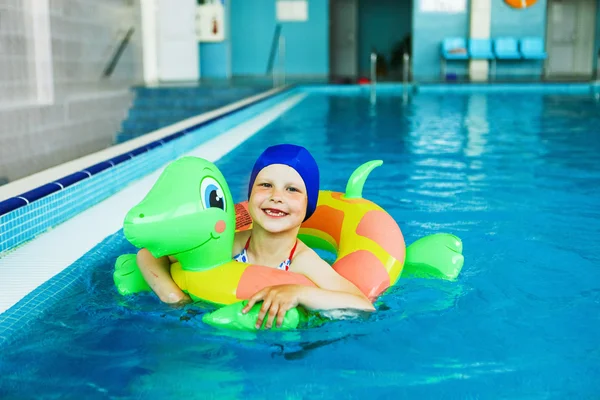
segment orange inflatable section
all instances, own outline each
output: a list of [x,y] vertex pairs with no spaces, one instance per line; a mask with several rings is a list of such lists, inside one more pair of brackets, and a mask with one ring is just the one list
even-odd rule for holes
[[373,210],[368,212],[364,215],[357,228],[357,234],[370,239],[379,244],[383,249],[397,260],[403,264],[405,256],[405,249],[404,239],[401,230],[392,218],[388,214],[383,211]]
[[302,224],[302,228],[307,228],[319,230],[325,232],[331,236],[339,246],[344,214],[343,212],[326,205],[319,205],[316,209],[314,214],[306,221]]
[[334,270],[356,285],[372,302],[375,299],[390,286],[390,278],[385,268],[376,256],[369,252],[364,250],[358,250],[336,261],[333,266]]

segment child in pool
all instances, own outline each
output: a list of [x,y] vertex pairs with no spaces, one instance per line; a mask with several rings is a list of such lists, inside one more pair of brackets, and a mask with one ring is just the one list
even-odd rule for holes
[[[282,144],[267,148],[257,159],[252,172],[248,189],[248,209],[253,221],[253,230],[236,233],[232,256],[235,260],[287,270],[302,274],[315,283],[317,287],[309,287],[301,285],[281,285],[268,287],[251,296],[243,312],[247,312],[255,303],[263,301],[256,326],[260,327],[268,314],[266,327],[270,328],[277,317],[277,326],[281,325],[287,311],[298,305],[318,310],[349,308],[373,311],[374,307],[366,296],[354,285],[336,272],[310,248],[297,238],[300,225],[313,214],[316,208],[319,189],[319,172],[316,162],[310,153],[303,147],[289,144]],[[138,265],[146,281],[163,302],[173,304],[187,303],[192,300],[174,283],[169,271],[171,262],[176,261],[171,257],[154,258],[148,250],[142,248],[137,255]]]

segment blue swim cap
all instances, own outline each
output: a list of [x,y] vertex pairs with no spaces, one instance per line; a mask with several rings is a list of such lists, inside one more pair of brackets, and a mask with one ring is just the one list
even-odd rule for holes
[[309,152],[303,147],[290,144],[279,144],[267,148],[258,158],[253,168],[248,187],[248,198],[249,198],[256,178],[260,171],[266,167],[275,164],[281,164],[286,165],[296,170],[303,180],[307,190],[307,209],[304,222],[314,213],[317,203],[319,191],[319,172],[317,164],[315,160]]

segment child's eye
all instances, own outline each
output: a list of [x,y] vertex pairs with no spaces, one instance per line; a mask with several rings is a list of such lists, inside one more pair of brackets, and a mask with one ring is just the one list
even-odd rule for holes
[[272,186],[268,183],[260,183],[259,186],[266,187],[270,187]]
[[294,192],[298,192],[298,189],[297,189],[293,187],[289,187],[288,190]]

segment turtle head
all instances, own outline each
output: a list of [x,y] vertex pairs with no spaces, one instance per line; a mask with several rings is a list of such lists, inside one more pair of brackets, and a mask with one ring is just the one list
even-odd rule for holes
[[124,235],[137,248],[146,248],[156,257],[174,255],[182,261],[181,257],[192,252],[209,264],[217,259],[230,259],[235,231],[235,210],[230,190],[222,174],[214,164],[202,158],[190,157],[183,157],[169,164],[144,199],[129,211],[124,222]]

